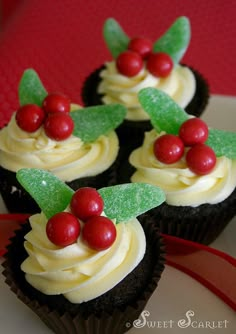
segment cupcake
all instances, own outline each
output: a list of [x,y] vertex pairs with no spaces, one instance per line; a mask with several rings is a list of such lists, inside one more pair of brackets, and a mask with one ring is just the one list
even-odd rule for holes
[[140,91],[139,96],[140,103],[150,116],[153,127],[151,131],[146,132],[143,144],[132,152],[127,163],[122,166],[119,173],[121,182],[143,182],[159,186],[164,190],[166,197],[165,203],[150,211],[162,233],[168,234],[201,243],[208,244],[214,241],[233,217],[236,212],[236,133],[210,128],[199,118],[191,117],[166,94],[153,88],[147,88]]
[[38,168],[50,171],[74,189],[84,186],[102,187],[107,185],[113,177],[115,163],[119,150],[119,141],[115,129],[123,120],[126,113],[125,107],[120,105],[98,106],[83,108],[70,102],[69,98],[59,93],[47,93],[36,72],[29,68],[24,73],[19,85],[19,94],[20,108],[13,114],[9,124],[0,130],[0,185],[1,193],[9,212],[22,212],[33,213],[39,208],[19,184],[16,178],[16,172],[22,168]]
[[153,43],[148,39],[141,37],[130,38],[123,30],[119,24],[114,19],[110,18],[105,21],[103,31],[105,42],[113,57],[113,60],[107,62],[87,77],[82,88],[82,98],[86,106],[102,104],[120,103],[126,106],[127,112],[124,122],[116,129],[119,136],[120,142],[126,146],[132,142],[132,147],[138,146],[142,143],[144,131],[150,130],[151,126],[149,116],[139,103],[138,98],[138,93],[142,88],[151,87],[159,89],[165,92],[172,98],[191,115],[200,116],[207,105],[209,94],[208,84],[204,77],[196,70],[189,66],[180,63],[188,47],[191,36],[189,19],[186,17],[179,17],[160,38]]
[[[156,227],[145,219],[144,212],[162,203],[165,197],[163,192],[157,187],[145,184],[128,184],[106,187],[98,190],[88,187],[81,188],[75,192],[52,174],[43,170],[27,169],[22,169],[17,174],[18,179],[27,190],[30,186],[30,192],[41,208],[43,212],[32,215],[22,228],[16,232],[8,247],[8,251],[5,255],[4,273],[7,283],[20,299],[38,315],[53,332],[63,334],[82,333],[124,333],[131,328],[134,320],[138,318],[157,285],[164,267],[163,247],[161,238]],[[142,214],[142,225],[135,217]]]

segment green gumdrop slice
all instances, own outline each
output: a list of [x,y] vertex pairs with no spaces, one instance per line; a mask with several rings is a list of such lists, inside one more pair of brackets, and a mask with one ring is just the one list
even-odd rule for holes
[[155,186],[149,184],[139,183],[130,183],[126,184],[122,184],[104,188],[99,189],[98,191],[102,197],[104,202],[104,211],[107,216],[112,219],[116,219],[116,223],[122,222],[126,222],[131,219],[153,208],[158,206],[165,201],[165,195],[163,191],[159,188]]
[[127,49],[130,38],[129,38],[115,19],[111,18],[110,18],[105,21],[103,29],[103,35],[107,46],[111,53],[113,57],[113,58],[117,58],[119,54]]
[[41,106],[44,99],[47,95],[47,92],[44,87],[37,73],[32,69],[27,69],[23,74],[19,84],[19,97],[20,105],[29,104],[35,104],[39,106]]
[[37,203],[48,219],[55,214],[64,210],[69,204],[74,191],[63,182],[51,173],[45,170],[30,168],[25,168],[19,170],[16,175],[18,181],[23,187],[32,197]]
[[217,157],[221,156],[225,156],[229,158],[230,159],[236,159],[236,133],[217,129],[209,129],[209,134],[206,143],[208,145],[213,149]]
[[164,131],[168,133],[177,135],[181,124],[189,118],[188,114],[175,102],[164,92],[153,88],[144,88],[139,92],[138,96],[140,103],[145,111],[149,114],[151,123],[157,132]]
[[188,47],[190,40],[191,35],[189,19],[184,16],[178,18],[164,34],[154,43],[153,48],[153,52],[163,52],[169,54],[175,64],[179,63],[179,62],[185,53]]
[[79,137],[82,141],[86,143],[95,141],[100,135],[109,133],[112,130],[119,126],[123,121],[126,114],[126,109],[124,106],[117,104],[109,104],[111,105],[106,105],[89,107],[77,110],[70,113],[71,116],[74,122],[74,128],[73,135]]

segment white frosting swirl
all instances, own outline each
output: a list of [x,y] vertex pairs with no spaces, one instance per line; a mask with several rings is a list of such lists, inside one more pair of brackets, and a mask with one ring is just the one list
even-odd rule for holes
[[142,259],[144,255],[146,247],[146,241],[144,232],[138,220],[135,218],[125,223],[116,224],[117,236],[115,241],[111,247],[103,251],[96,251],[90,248],[85,244],[80,236],[75,244],[61,248],[50,242],[46,234],[46,226],[47,220],[43,213],[30,216],[30,222],[32,229],[25,237],[25,249],[29,255],[20,267],[26,274],[26,280],[34,287],[45,294],[52,295],[63,294],[71,303],[79,303],[93,299],[110,290],[116,285],[134,269]]
[[43,127],[32,133],[25,132],[18,127],[16,123],[14,114],[7,126],[0,130],[0,158],[1,166],[6,169],[15,172],[22,168],[37,168],[49,170],[63,181],[69,182],[76,179],[89,176],[95,176],[109,168],[115,160],[117,156],[119,148],[119,144],[117,136],[113,130],[107,135],[101,135],[95,142],[89,143],[82,142],[80,138],[72,135],[67,139],[62,141],[56,141],[49,138],[45,133]]
[[194,75],[191,70],[187,67],[179,65],[176,65],[167,78],[154,77],[145,67],[134,77],[126,77],[118,72],[116,66],[115,61],[105,63],[105,69],[101,71],[100,75],[102,79],[98,87],[98,93],[104,95],[102,99],[104,104],[119,103],[124,105],[128,108],[126,119],[134,121],[146,120],[150,119],[148,115],[141,107],[137,95],[140,90],[144,88],[151,87],[159,89],[166,93],[177,103],[184,108],[187,106],[194,96],[196,88],[196,83]]
[[156,138],[164,133],[158,135],[155,130],[145,133],[144,141],[142,146],[131,153],[129,160],[131,164],[136,168],[136,172],[132,175],[131,180],[133,182],[144,182],[153,184],[162,188],[166,195],[166,202],[171,205],[180,206],[198,206],[205,203],[214,204],[218,203],[224,200],[234,191],[236,184],[236,160],[232,160],[225,157],[221,157],[217,158],[217,162],[215,167],[212,172],[206,175],[200,176],[190,171],[186,164],[185,157],[173,164],[169,165],[164,164],[157,160],[153,152],[153,144]]

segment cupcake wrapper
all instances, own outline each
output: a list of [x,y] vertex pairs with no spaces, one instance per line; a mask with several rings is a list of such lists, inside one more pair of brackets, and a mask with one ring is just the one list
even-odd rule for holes
[[189,67],[194,74],[196,81],[196,92],[192,100],[185,109],[186,112],[197,117],[200,117],[204,111],[209,101],[210,96],[209,89],[209,84],[202,74],[191,66],[183,65]]
[[[57,301],[53,301],[54,307],[46,302],[51,297],[42,294],[27,284],[24,278],[24,274],[20,271],[19,267],[26,254],[22,255],[25,252],[23,246],[23,237],[29,228],[28,224],[24,224],[21,230],[15,231],[15,237],[11,238],[11,243],[8,247],[8,251],[5,255],[4,268],[3,274],[6,278],[6,282],[21,301],[33,310],[48,327],[58,334],[104,334],[108,333],[119,334],[126,332],[132,327],[133,321],[137,319],[157,286],[162,273],[164,269],[164,250],[163,241],[156,226],[151,223],[147,215],[141,215],[140,221],[144,228],[149,247],[149,257],[152,264],[152,270],[148,272],[148,279],[145,288],[143,286],[139,293],[135,290],[136,298],[132,297],[129,303],[114,307],[113,303],[109,307],[110,311],[106,310],[99,311],[95,308],[97,314],[90,312],[84,312],[78,311],[77,305],[71,304],[70,310]],[[120,298],[126,298],[129,293],[129,287],[126,287],[127,293],[121,293]],[[137,281],[139,273],[135,268],[135,280]],[[141,262],[146,268],[146,259],[144,258]],[[115,286],[109,293],[114,294]],[[97,304],[100,308],[103,302]],[[131,275],[132,273],[125,278],[123,282]],[[43,295],[43,299],[38,298]],[[67,300],[65,305],[69,305]],[[118,286],[124,283],[119,283]]]
[[230,221],[232,220],[236,213],[236,188],[233,193],[225,200],[221,203],[212,205],[206,204],[196,207],[179,207],[171,206],[165,203],[158,207],[150,211],[150,215],[153,217],[153,221],[155,221],[160,229],[161,233],[171,235],[203,244],[208,245],[214,241],[219,236]]
[[[17,180],[16,177],[16,173],[5,169],[0,166],[0,192],[2,196],[4,202],[9,212],[14,213],[28,213],[32,214],[42,211],[37,204],[29,194],[25,190]],[[71,181],[65,183],[69,186],[74,190],[76,190],[79,188],[88,186],[89,187],[98,188],[105,187],[114,183],[114,179],[116,174],[116,163],[114,162],[107,170],[95,176],[85,177]]]

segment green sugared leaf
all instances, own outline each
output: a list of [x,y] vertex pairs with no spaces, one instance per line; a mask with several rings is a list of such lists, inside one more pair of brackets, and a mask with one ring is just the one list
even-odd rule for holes
[[123,121],[126,114],[126,109],[124,106],[117,104],[111,104],[108,105],[88,107],[71,112],[70,114],[74,122],[74,129],[73,134],[79,137],[82,141],[87,142],[92,142],[96,140],[100,135],[109,133],[112,130],[119,126]]
[[25,168],[19,170],[16,175],[18,181],[33,198],[37,203],[48,219],[55,214],[64,210],[69,204],[74,191],[63,182],[51,173],[47,171],[38,169],[30,168]]
[[178,134],[179,128],[183,122],[189,118],[188,114],[175,102],[165,93],[161,91],[154,88],[144,88],[138,93],[139,100],[144,110],[149,114],[151,123],[157,132],[164,131],[171,134]]
[[116,219],[117,223],[127,221],[153,208],[158,206],[165,201],[165,195],[163,191],[159,188],[155,186],[149,184],[139,183],[128,183],[104,188],[98,190],[103,199],[104,203],[104,211],[107,216],[112,219]]
[[222,130],[216,129],[209,129],[209,134],[208,139],[205,143],[210,146],[214,151],[217,157],[221,156],[225,156],[231,159],[236,159],[236,133],[234,132],[230,132]]
[[153,52],[163,52],[169,54],[176,65],[180,61],[187,49],[190,41],[191,34],[189,21],[187,17],[182,16],[178,18],[164,34],[154,43],[153,48]]
[[115,59],[122,52],[126,50],[130,39],[123,30],[116,20],[112,18],[110,18],[105,21],[103,29],[103,34],[106,44],[112,55]]
[[42,104],[43,99],[47,96],[47,92],[44,87],[37,73],[32,69],[29,69],[25,70],[19,84],[19,97],[20,105],[29,104],[35,104],[39,106],[43,105]]

